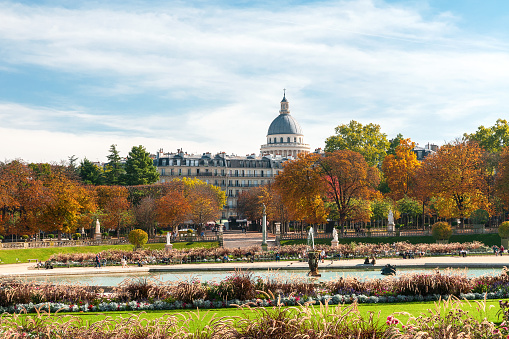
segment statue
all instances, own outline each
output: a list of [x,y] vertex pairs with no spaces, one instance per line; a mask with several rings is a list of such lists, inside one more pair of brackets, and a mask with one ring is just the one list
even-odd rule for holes
[[165,248],[168,249],[172,249],[173,246],[170,241],[171,239],[171,232],[167,232],[166,235],[166,243]]
[[390,232],[394,232],[395,229],[394,218],[393,214],[392,209],[389,211],[388,218],[388,222],[387,231]]
[[338,233],[336,228],[333,228],[332,234],[333,236],[333,241],[338,241]]
[[95,240],[100,240],[102,239],[101,235],[100,224],[99,219],[96,219],[96,225],[95,232],[94,236]]

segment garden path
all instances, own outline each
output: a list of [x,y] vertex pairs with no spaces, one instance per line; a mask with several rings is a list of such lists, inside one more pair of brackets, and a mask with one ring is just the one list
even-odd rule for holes
[[[223,246],[226,248],[243,248],[250,247],[256,245],[261,245],[262,239],[262,234],[258,232],[249,232],[243,233],[239,230],[231,230],[229,231],[225,231],[223,235]],[[267,234],[267,243],[269,247],[275,247],[275,236],[271,234]]]

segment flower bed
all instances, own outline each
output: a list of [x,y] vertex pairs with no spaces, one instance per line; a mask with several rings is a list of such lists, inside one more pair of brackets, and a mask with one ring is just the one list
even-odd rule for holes
[[108,293],[97,287],[78,285],[58,285],[46,283],[5,280],[0,281],[0,313],[34,312],[40,308],[44,310],[74,312],[128,310],[137,310],[234,307],[238,305],[267,306],[282,304],[290,306],[309,303],[349,304],[354,302],[361,303],[383,303],[417,301],[430,301],[451,296],[470,300],[487,298],[489,299],[509,297],[509,276],[505,270],[500,275],[469,278],[462,274],[442,274],[438,272],[427,274],[417,273],[379,279],[369,279],[362,281],[350,277],[338,279],[316,284],[303,278],[288,278],[283,275],[275,275],[263,278],[255,276],[250,272],[237,271],[219,282],[201,282],[197,280],[166,282],[146,278],[128,279]]
[[[152,264],[169,264],[202,261],[221,262],[225,256],[230,260],[245,261],[250,260],[253,255],[255,260],[275,260],[275,252],[262,252],[260,245],[247,248],[237,249],[219,248],[196,248],[177,250],[140,250],[136,251],[108,250],[100,252],[100,256],[110,264],[120,264],[121,258],[125,257],[129,263],[145,262]],[[392,244],[369,244],[359,243],[341,244],[334,248],[328,245],[316,245],[318,251],[324,250],[330,258],[340,256],[344,258],[364,257],[374,255],[378,257],[394,257],[401,253],[420,253],[424,255],[436,255],[458,253],[461,249],[471,252],[486,253],[491,250],[480,242],[440,244],[411,244],[407,242],[400,242]],[[96,253],[62,253],[53,255],[49,258],[66,266],[73,266],[86,265],[94,260]],[[282,260],[302,258],[307,249],[307,245],[291,245],[279,247],[277,250]]]

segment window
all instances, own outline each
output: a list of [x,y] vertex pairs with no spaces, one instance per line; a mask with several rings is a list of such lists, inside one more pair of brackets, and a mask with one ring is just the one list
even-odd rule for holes
[[280,143],[283,143],[283,137],[280,137]]
[[290,143],[290,137],[287,137],[287,142]]
[[197,168],[196,173],[197,176],[200,175],[200,169],[198,169]]
[[170,171],[172,177],[174,175],[174,171],[173,167]]
[[165,168],[161,169],[161,175],[164,176],[165,174],[165,169],[163,169]]
[[190,176],[191,174],[191,169],[188,169],[187,171],[187,175]]
[[183,169],[179,168],[178,173],[179,176],[183,175],[182,174],[182,170]]
[[297,142],[297,138],[295,136],[294,138],[294,142]]

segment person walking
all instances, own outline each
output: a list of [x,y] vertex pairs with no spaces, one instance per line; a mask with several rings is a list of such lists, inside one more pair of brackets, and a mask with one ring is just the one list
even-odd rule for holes
[[101,259],[99,254],[96,254],[95,260],[96,262],[96,266],[94,267],[98,268],[101,268]]
[[504,246],[502,246],[504,245],[500,246],[499,252],[500,256],[502,256],[504,252]]

